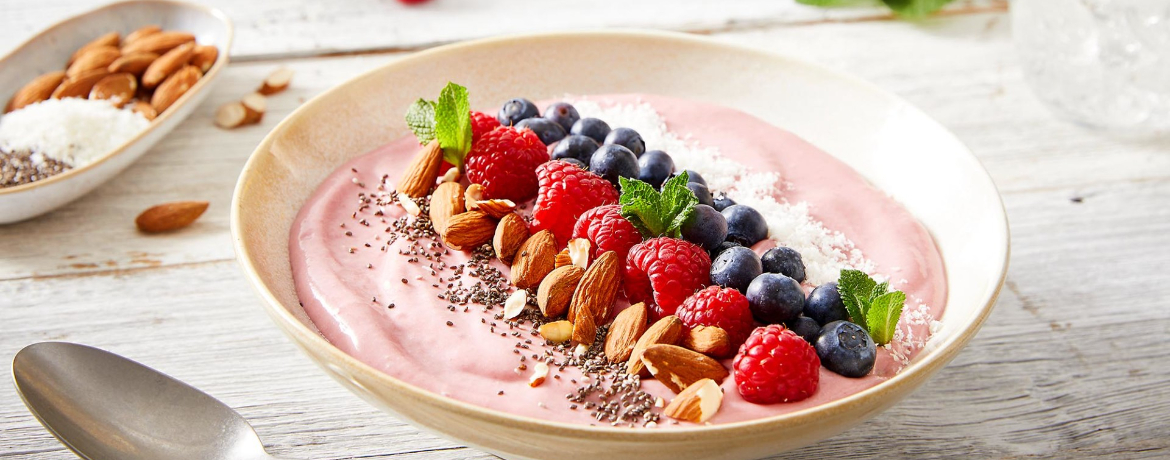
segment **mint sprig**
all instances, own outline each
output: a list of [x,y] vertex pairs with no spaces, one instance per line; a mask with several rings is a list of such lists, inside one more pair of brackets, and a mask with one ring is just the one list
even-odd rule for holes
[[679,237],[681,233],[681,226],[689,218],[699,201],[691,190],[686,187],[688,177],[685,171],[663,183],[661,192],[656,191],[652,186],[643,181],[621,177],[619,181],[622,192],[619,199],[621,206],[621,214],[634,225],[644,237],[649,238],[661,236]]
[[472,133],[471,129],[469,96],[466,87],[449,82],[442,90],[437,101],[429,101],[420,98],[408,110],[405,117],[408,126],[415,135],[420,144],[425,144],[437,139],[443,151],[444,160],[460,168],[464,158],[470,148]]
[[882,345],[889,343],[893,338],[907,296],[901,291],[889,291],[888,282],[878,283],[867,274],[858,270],[844,269],[840,273],[838,284],[838,291],[852,321],[868,331],[875,343]]
[[[954,0],[880,0],[900,17],[910,19],[920,19],[936,12]],[[872,0],[796,0],[800,3],[823,7],[857,7],[875,4],[879,2]]]

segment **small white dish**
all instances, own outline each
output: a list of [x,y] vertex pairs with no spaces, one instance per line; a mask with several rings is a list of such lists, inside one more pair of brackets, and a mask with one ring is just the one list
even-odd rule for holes
[[0,224],[8,224],[38,216],[58,208],[86,194],[124,170],[179,124],[205,99],[211,86],[227,63],[233,32],[231,21],[220,10],[178,1],[160,0],[136,0],[110,4],[62,21],[35,35],[0,60],[0,99],[6,100],[27,82],[44,73],[61,69],[75,50],[102,34],[117,30],[124,35],[146,25],[156,24],[166,30],[181,30],[193,33],[200,44],[213,45],[219,48],[219,58],[199,81],[166,111],[162,113],[144,130],[122,145],[90,163],[39,181],[12,187],[0,188]]

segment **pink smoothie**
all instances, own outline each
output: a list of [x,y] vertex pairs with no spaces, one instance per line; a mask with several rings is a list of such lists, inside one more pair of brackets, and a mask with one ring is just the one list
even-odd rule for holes
[[[346,353],[390,375],[443,396],[510,413],[561,422],[601,424],[582,408],[571,410],[565,396],[581,385],[582,373],[575,368],[553,369],[544,385],[530,389],[528,381],[534,361],[527,360],[528,371],[517,371],[521,356],[543,353],[543,340],[529,334],[530,328],[509,328],[477,305],[448,307],[451,303],[436,297],[443,291],[432,272],[433,261],[408,262],[406,238],[386,244],[392,233],[386,228],[405,213],[399,205],[360,208],[359,194],[375,194],[383,176],[395,181],[420,146],[409,136],[349,161],[325,180],[302,208],[290,232],[290,255],[296,288],[305,310],[325,338]],[[711,423],[743,421],[801,410],[853,394],[888,379],[919,351],[929,334],[929,320],[943,317],[947,285],[940,255],[928,231],[898,203],[874,187],[851,168],[790,133],[733,109],[697,102],[650,95],[594,96],[594,100],[624,103],[646,101],[662,115],[671,131],[691,135],[692,141],[721,150],[723,156],[758,170],[777,171],[787,184],[775,193],[776,199],[809,203],[810,214],[830,229],[842,232],[875,265],[874,273],[888,277],[893,287],[907,293],[909,299],[900,326],[900,340],[880,349],[878,363],[871,375],[858,379],[845,378],[821,368],[819,389],[811,398],[795,403],[756,405],[740,399],[731,376],[724,381],[725,401]],[[654,379],[644,379],[641,389],[669,401],[674,394]],[[467,262],[469,254],[452,250],[442,258],[447,267]],[[526,348],[519,356],[513,348],[527,339]],[[496,259],[492,264],[506,274],[508,269]],[[657,427],[676,427],[664,417]],[[772,244],[766,241],[754,249],[761,252]]]

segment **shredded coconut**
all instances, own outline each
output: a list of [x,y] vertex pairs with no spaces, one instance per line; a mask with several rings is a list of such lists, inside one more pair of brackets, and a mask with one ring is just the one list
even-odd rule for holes
[[51,99],[30,105],[0,117],[0,149],[11,152],[31,152],[39,160],[39,155],[77,167],[87,164],[110,152],[136,135],[148,126],[149,122],[143,116],[128,109],[118,109],[106,101],[75,98]]
[[737,202],[757,209],[764,216],[769,228],[769,237],[777,243],[799,251],[806,267],[807,283],[817,285],[836,280],[842,268],[856,269],[871,273],[875,267],[848,238],[840,232],[825,228],[823,224],[809,216],[807,202],[790,203],[784,198],[777,198],[778,191],[791,188],[776,172],[751,172],[741,164],[722,157],[718,149],[701,145],[686,135],[682,138],[667,129],[665,121],[652,106],[644,102],[629,104],[604,104],[591,100],[575,100],[571,102],[582,117],[595,117],[605,120],[612,127],[626,127],[636,130],[642,137],[649,149],[662,150],[670,154],[678,169],[690,169],[701,172],[712,191],[722,191]]

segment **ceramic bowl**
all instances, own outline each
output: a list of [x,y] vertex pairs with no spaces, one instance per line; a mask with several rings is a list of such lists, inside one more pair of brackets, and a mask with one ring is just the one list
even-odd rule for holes
[[168,30],[181,30],[193,33],[199,43],[218,47],[220,51],[217,61],[196,84],[166,111],[158,116],[146,129],[119,147],[90,163],[39,181],[12,187],[0,188],[0,224],[12,223],[38,216],[60,207],[86,194],[118,174],[140,157],[191,114],[209,93],[210,88],[227,64],[233,33],[232,24],[225,14],[215,9],[182,2],[161,0],[141,0],[114,3],[62,21],[39,33],[0,59],[0,99],[6,102],[11,95],[32,79],[46,72],[61,69],[75,50],[101,34],[116,30],[124,35],[146,25],[154,24]]
[[[232,231],[238,259],[277,326],[329,375],[369,402],[425,428],[507,458],[595,459],[600,458],[680,459],[691,458],[753,458],[783,452],[833,436],[897,403],[950,361],[974,335],[991,310],[1005,276],[1009,242],[1006,219],[998,192],[980,163],[951,133],[908,103],[868,83],[791,58],[686,35],[652,32],[592,32],[518,36],[463,43],[417,53],[355,78],[309,101],[275,128],[252,155],[239,180],[232,209]],[[572,94],[651,93],[702,100],[736,108],[792,131],[852,166],[916,215],[936,238],[948,275],[948,301],[941,328],[925,350],[897,376],[857,394],[806,410],[752,421],[669,430],[598,427],[555,423],[481,408],[414,387],[349,357],[320,336],[297,301],[288,256],[290,223],[304,202],[326,176],[346,161],[409,133],[401,119],[409,104],[421,95],[436,94],[450,80],[471,88],[473,107],[493,106],[518,95],[537,100]],[[640,63],[627,71],[610,65],[614,62]]]

